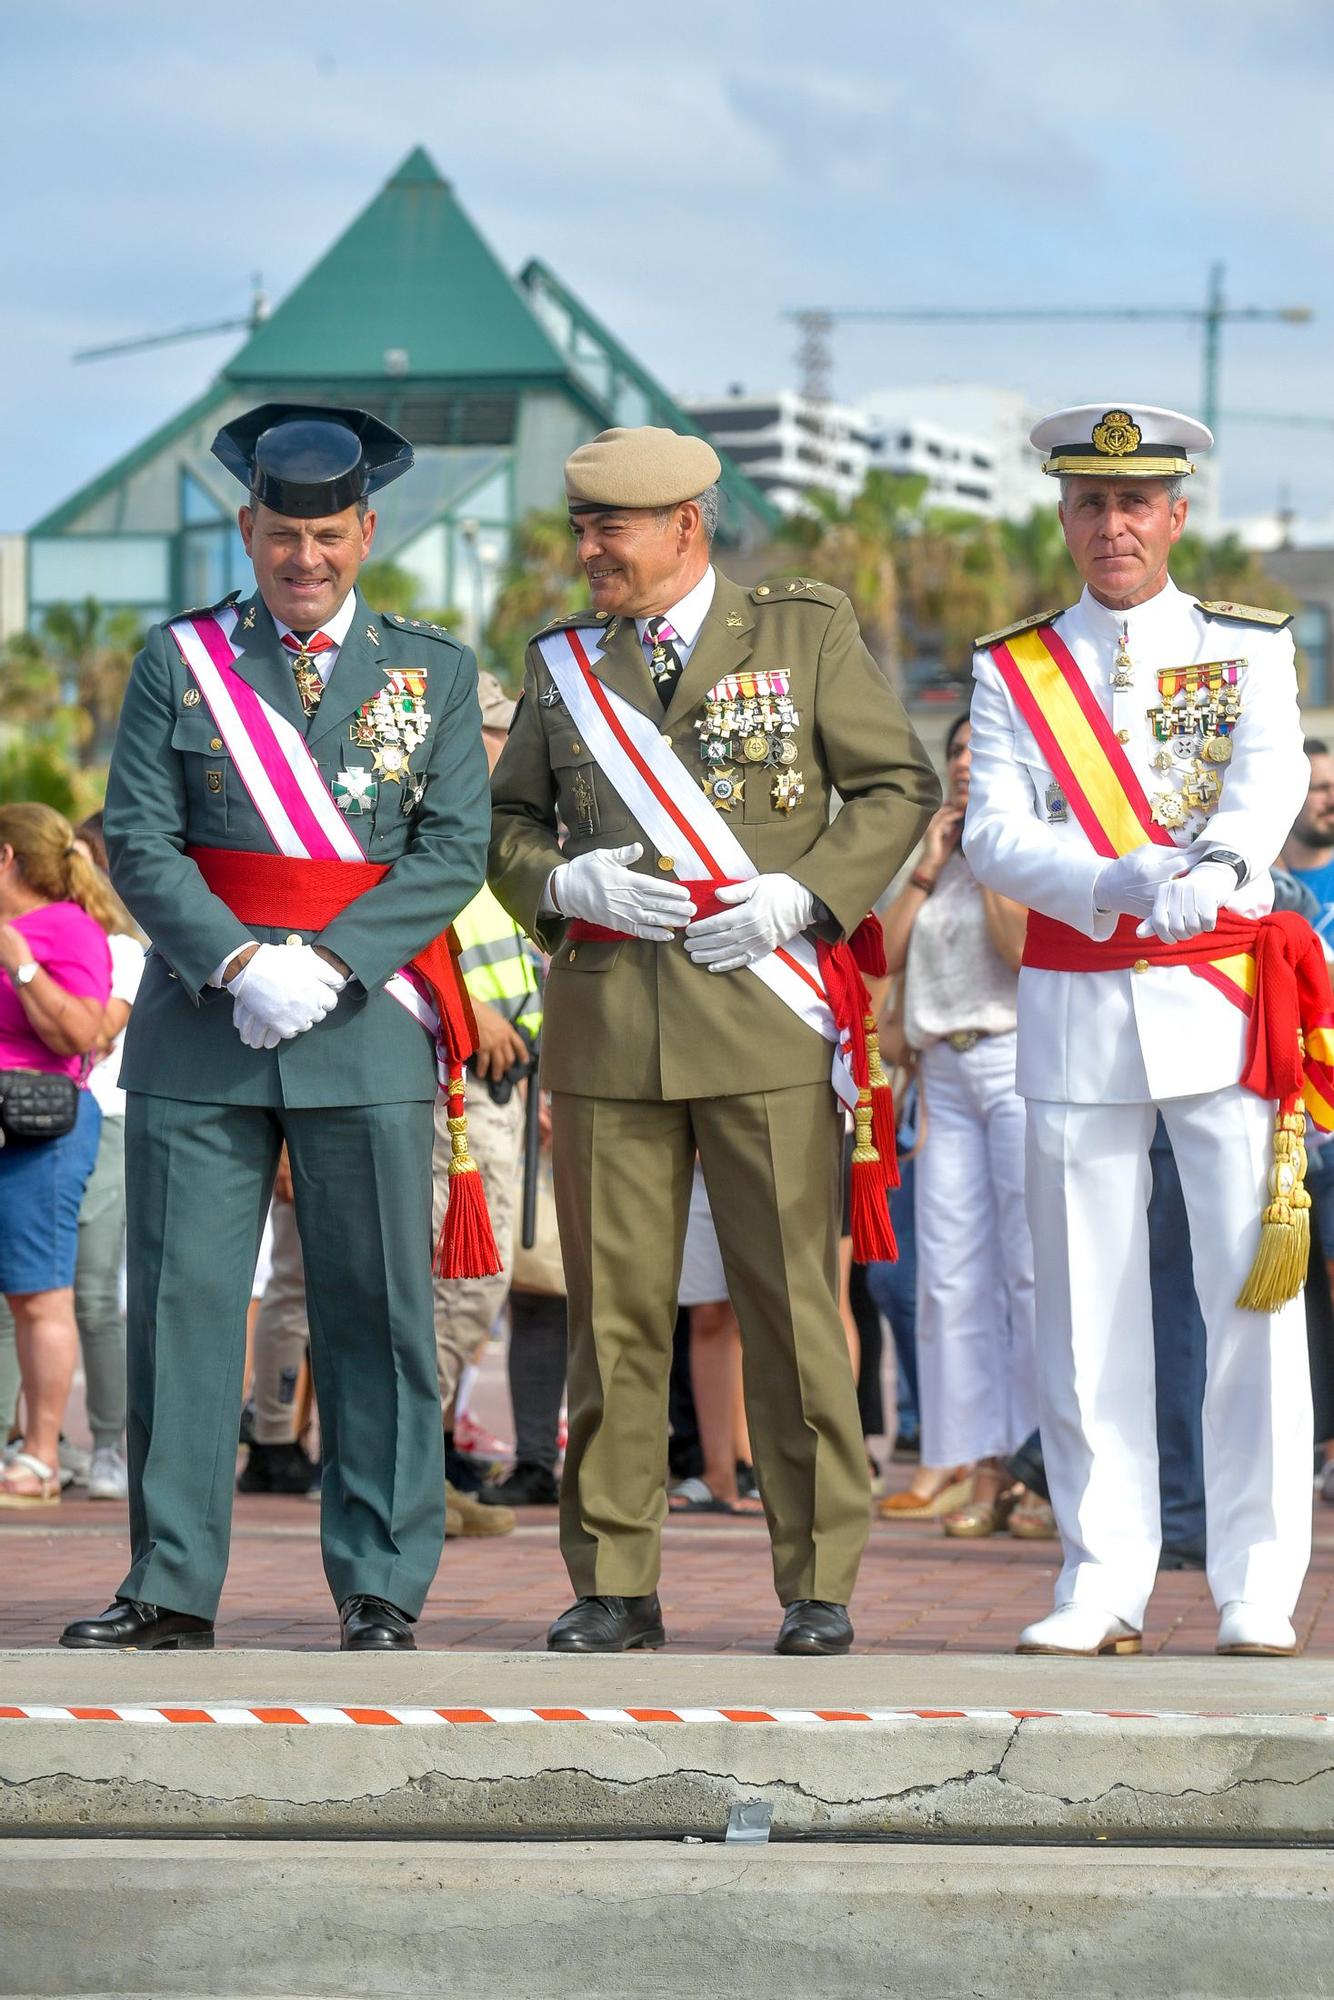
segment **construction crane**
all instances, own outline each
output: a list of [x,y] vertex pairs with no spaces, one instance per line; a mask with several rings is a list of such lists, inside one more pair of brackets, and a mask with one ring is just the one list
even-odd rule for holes
[[803,392],[815,403],[828,401],[832,363],[830,337],[837,322],[957,323],[1092,322],[1098,321],[1183,322],[1203,327],[1203,377],[1201,403],[1203,421],[1216,433],[1218,427],[1221,332],[1227,322],[1277,322],[1296,325],[1308,323],[1314,316],[1309,306],[1266,307],[1228,305],[1224,293],[1224,265],[1216,261],[1210,267],[1205,303],[1201,306],[1161,307],[1043,307],[1013,308],[799,309],[783,314],[801,329],[797,358],[801,370]]
[[251,304],[248,314],[203,324],[198,324],[78,350],[71,356],[75,363],[89,362],[185,341],[243,329],[252,332],[269,316],[270,302],[263,288],[261,273],[253,275]]

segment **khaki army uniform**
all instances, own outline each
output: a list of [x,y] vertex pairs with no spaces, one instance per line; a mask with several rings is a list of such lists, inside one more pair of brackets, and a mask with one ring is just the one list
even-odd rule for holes
[[[645,1595],[656,1587],[665,1499],[667,1373],[694,1157],[698,1148],[746,1354],[746,1398],[780,1598],[848,1602],[868,1524],[868,1486],[854,1387],[835,1296],[842,1120],[830,1083],[831,1046],[746,969],[715,975],[689,961],[682,940],[569,942],[564,919],[540,912],[552,868],[589,849],[644,844],[639,870],[673,872],[677,858],[659,853],[581,742],[534,643],[508,744],[495,771],[489,879],[502,903],[553,955],[545,999],[542,1079],[553,1095],[554,1173],[570,1308],[570,1437],[562,1495],[562,1551],[579,1594]],[[745,591],[719,574],[712,603],[665,712],[633,620],[575,619],[604,650],[592,664],[596,677],[650,717],[700,783],[718,773],[701,752],[711,690],[729,674],[784,674],[795,720],[788,784],[768,765],[737,765],[727,822],[761,873],[788,873],[825,905],[829,938],[850,934],[892,878],[940,799],[939,784],[898,700],[863,644],[843,593],[809,580],[779,579]]]

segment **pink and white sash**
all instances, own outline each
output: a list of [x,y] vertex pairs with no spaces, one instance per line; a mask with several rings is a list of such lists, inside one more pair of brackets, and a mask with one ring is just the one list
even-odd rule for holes
[[[195,682],[247,792],[277,851],[288,858],[366,862],[369,856],[345,815],[340,811],[312,753],[298,729],[243,680],[233,667],[240,650],[231,644],[238,613],[230,606],[221,611],[174,621],[168,628]],[[417,1019],[436,1042],[437,1075],[443,1089],[449,1075],[436,1007],[410,971],[404,968],[386,980],[384,990]]]
[[[661,855],[672,858],[672,873],[682,881],[746,881],[759,872],[733,831],[651,719],[596,677],[593,666],[601,651],[595,630],[562,630],[538,641],[544,663],[591,754]],[[830,1082],[848,1109],[856,1104],[858,1091],[824,986],[813,942],[801,935],[747,968],[804,1022],[835,1046]]]

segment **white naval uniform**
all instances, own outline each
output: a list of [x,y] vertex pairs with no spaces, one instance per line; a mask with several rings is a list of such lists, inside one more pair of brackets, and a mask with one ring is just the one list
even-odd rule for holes
[[[1017,1090],[1028,1100],[1027,1197],[1035,1251],[1040,1419],[1046,1466],[1065,1556],[1055,1601],[1083,1601],[1140,1628],[1156,1571],[1160,1534],[1147,1208],[1150,1180],[1147,1152],[1159,1108],[1176,1155],[1191,1227],[1196,1285],[1207,1334],[1204,1446],[1210,1590],[1218,1606],[1239,1597],[1289,1616],[1310,1559],[1312,1411],[1302,1298],[1267,1316],[1234,1305],[1254,1257],[1270,1159],[1274,1108],[1240,1087],[1247,1017],[1187,966],[1098,972],[1022,971],[1019,982]],[[1126,613],[1110,612],[1088,594],[1052,622],[1118,735],[1148,798],[1180,785],[1181,771],[1156,771],[1149,710],[1160,703],[1157,669],[1239,659],[1241,707],[1219,805],[1174,835],[1183,848],[1207,827],[1208,843],[1243,855],[1251,874],[1226,907],[1251,918],[1272,908],[1271,868],[1307,789],[1291,638],[1285,629],[1207,615],[1173,585]],[[1010,697],[988,650],[974,657],[970,794],[963,846],[984,884],[1095,939],[1110,937],[1118,918],[1094,910],[1093,885],[1105,863],[1052,789],[1056,779]],[[1134,685],[1112,689],[1113,662],[1124,624]]]

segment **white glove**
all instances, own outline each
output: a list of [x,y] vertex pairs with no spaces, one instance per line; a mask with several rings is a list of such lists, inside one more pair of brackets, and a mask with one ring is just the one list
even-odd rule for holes
[[1179,942],[1215,929],[1221,907],[1237,887],[1235,869],[1224,863],[1202,862],[1183,877],[1163,884],[1157,891],[1149,917],[1137,927],[1137,935],[1146,938],[1154,934],[1165,943]]
[[[347,980],[309,946],[279,946],[263,943],[227,987],[234,1000],[234,1025],[249,1047],[272,1047],[307,1030],[331,1012]],[[262,1035],[267,1029],[277,1041]]]
[[684,948],[694,963],[706,966],[710,972],[725,972],[750,965],[790,941],[813,922],[815,909],[813,893],[786,874],[761,875],[717,892],[717,901],[735,906],[688,926]]
[[1147,843],[1108,863],[1094,880],[1093,905],[1100,912],[1126,914],[1146,919],[1151,915],[1159,888],[1188,865],[1184,854],[1176,848]]
[[559,911],[565,915],[654,942],[668,942],[674,929],[688,923],[695,913],[689,891],[677,881],[635,872],[629,865],[643,856],[643,844],[635,843],[621,848],[589,851],[560,865],[551,876],[550,889]]

